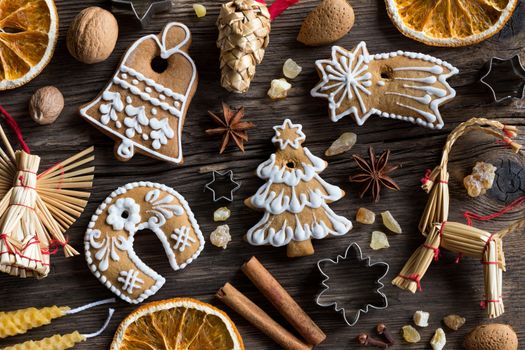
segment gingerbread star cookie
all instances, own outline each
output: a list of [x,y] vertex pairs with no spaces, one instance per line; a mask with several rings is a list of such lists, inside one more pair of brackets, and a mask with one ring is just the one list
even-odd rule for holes
[[440,129],[445,125],[439,110],[440,106],[455,97],[456,92],[449,84],[447,79],[458,73],[458,69],[443,60],[425,54],[401,51],[378,54],[369,54],[365,42],[361,42],[351,51],[338,46],[332,46],[332,58],[315,61],[321,80],[311,91],[312,96],[328,99],[331,120],[335,122],[348,115],[352,115],[360,127],[374,113],[380,117],[397,119],[414,123],[425,127]]
[[183,159],[181,142],[182,130],[189,105],[197,88],[198,80],[196,66],[187,52],[191,43],[191,35],[189,29],[181,23],[172,22],[167,25],[159,35],[148,35],[137,40],[127,51],[117,71],[108,85],[93,101],[81,107],[80,114],[90,123],[115,140],[115,156],[122,161],[127,161],[137,153],[173,163],[182,163]]
[[135,236],[152,232],[157,236],[173,270],[182,269],[195,260],[204,248],[204,240],[198,224],[188,204],[182,196],[172,188],[161,184],[148,182],[134,182],[117,189],[98,207],[89,224],[85,237],[85,251],[87,263],[96,277],[114,293],[129,303],[139,303],[157,292],[165,282],[164,278],[143,262],[137,255],[134,249]]

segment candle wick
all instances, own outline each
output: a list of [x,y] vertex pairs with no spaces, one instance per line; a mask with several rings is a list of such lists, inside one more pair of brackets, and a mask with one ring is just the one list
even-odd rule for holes
[[116,302],[116,298],[108,298],[110,299],[106,299],[87,304],[67,311],[64,313],[67,315],[75,314],[86,310],[94,307],[102,305]]
[[104,332],[107,327],[108,326],[113,315],[115,310],[113,308],[109,308],[108,311],[108,316],[104,324],[97,332],[89,334],[84,334],[83,336],[88,339],[91,338],[96,337],[102,333],[103,332]]

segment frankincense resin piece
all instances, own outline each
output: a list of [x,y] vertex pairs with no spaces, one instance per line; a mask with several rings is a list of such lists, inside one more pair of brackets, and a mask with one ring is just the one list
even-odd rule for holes
[[477,197],[486,193],[487,190],[492,188],[495,177],[495,173],[497,169],[495,166],[489,163],[481,162],[477,162],[473,168],[472,174],[465,177],[463,182],[466,189],[470,197]]
[[228,225],[219,225],[210,235],[210,240],[212,244],[213,245],[220,248],[226,249],[228,244],[231,240],[230,230]]
[[356,215],[356,220],[358,223],[370,225],[374,223],[375,221],[375,213],[368,209],[364,208],[359,208]]

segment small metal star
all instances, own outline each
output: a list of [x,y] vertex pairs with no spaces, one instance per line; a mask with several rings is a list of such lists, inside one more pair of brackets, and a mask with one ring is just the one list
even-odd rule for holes
[[148,24],[152,16],[160,12],[164,12],[170,10],[172,6],[171,0],[111,0],[113,5],[130,7],[138,21],[144,26],[144,25]]
[[[232,202],[233,200],[233,193],[240,188],[240,183],[234,180],[233,170],[223,172],[213,171],[212,175],[213,177],[212,181],[206,184],[204,189],[207,189],[213,193],[213,201],[216,202],[222,199]],[[229,197],[222,193],[228,193],[229,191]],[[217,193],[221,194],[217,197]]]
[[[516,55],[509,59],[503,59],[496,57],[494,57],[489,61],[487,70],[480,79],[480,82],[489,88],[492,94],[494,101],[498,103],[510,98],[523,98],[525,94],[525,70],[518,55]],[[519,83],[519,88],[509,94],[509,86],[512,82]]]

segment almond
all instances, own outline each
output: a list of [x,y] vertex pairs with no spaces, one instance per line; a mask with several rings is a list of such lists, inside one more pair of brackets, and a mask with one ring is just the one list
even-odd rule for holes
[[350,4],[345,0],[323,0],[314,10],[310,12],[304,20],[297,38],[298,41],[308,46],[317,46],[330,44],[338,40],[347,34],[351,29],[354,24],[354,11]]
[[468,350],[518,350],[518,338],[511,326],[504,324],[486,324],[475,327],[465,338],[464,341],[464,347]]

